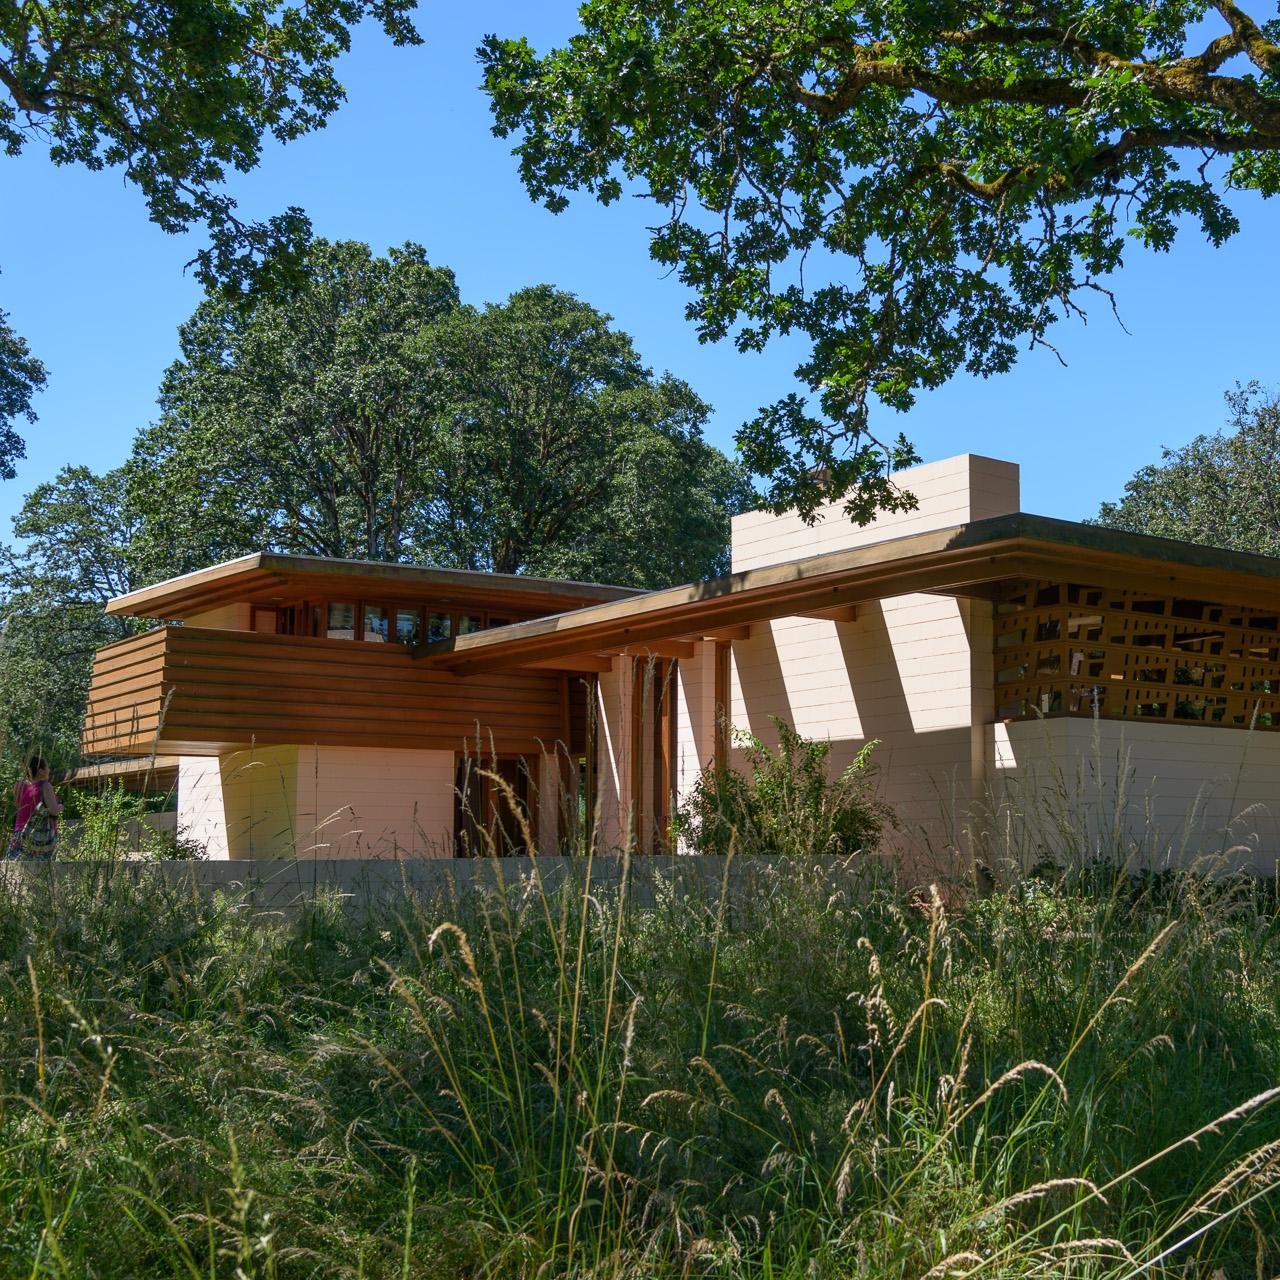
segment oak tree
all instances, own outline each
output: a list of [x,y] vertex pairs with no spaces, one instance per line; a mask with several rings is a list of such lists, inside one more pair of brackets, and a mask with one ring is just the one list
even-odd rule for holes
[[1164,450],[1161,462],[1141,468],[1126,485],[1124,495],[1117,503],[1103,503],[1096,522],[1115,528],[1273,556],[1280,555],[1280,498],[1275,479],[1280,470],[1280,394],[1266,392],[1255,382],[1226,393],[1229,415],[1226,430],[1198,435],[1182,448]]
[[[264,221],[244,220],[223,184],[230,173],[253,170],[260,159],[264,136],[286,143],[323,125],[344,99],[335,62],[350,46],[350,30],[367,17],[377,22],[397,46],[421,42],[409,19],[416,0],[311,0],[306,4],[277,5],[259,0],[11,0],[0,7],[0,148],[14,156],[30,145],[45,149],[53,164],[117,170],[142,193],[151,219],[169,233],[201,225],[209,238],[194,260],[201,276],[230,290],[267,287],[291,272],[310,230],[303,212],[293,207]],[[43,379],[0,319],[0,478],[23,449],[10,424],[17,413],[29,415],[29,397]],[[16,410],[8,388],[19,389]]]
[[890,0],[886,3],[769,0],[588,0],[580,7],[581,34],[540,57],[524,39],[489,37],[479,50],[499,136],[515,135],[521,176],[532,197],[559,211],[578,190],[609,204],[631,189],[656,205],[650,252],[695,291],[689,314],[706,340],[732,335],[742,350],[758,349],[777,333],[806,335],[812,351],[797,373],[817,399],[791,395],[763,409],[739,436],[744,458],[770,481],[769,502],[811,514],[819,501],[841,497],[858,520],[904,501],[884,469],[912,458],[906,441],[888,439],[867,417],[875,401],[901,411],[959,371],[986,376],[1010,368],[1022,344],[1048,343],[1052,323],[1102,297],[1133,240],[1163,251],[1188,220],[1216,245],[1238,229],[1229,192],[1246,188],[1271,197],[1280,187],[1280,21],[1226,0]]
[[268,547],[328,556],[399,560],[413,540],[433,442],[430,371],[416,354],[416,335],[459,305],[452,271],[430,265],[422,247],[410,243],[379,258],[363,243],[316,240],[304,255],[302,280],[244,306],[212,294],[180,330],[181,357],[167,372],[161,390],[162,420],[139,438],[130,478],[136,500],[148,516],[143,535],[172,560],[212,559]]
[[729,517],[749,505],[753,496],[744,470],[701,437],[710,409],[685,382],[667,374],[656,378],[641,360],[629,335],[613,327],[608,316],[569,293],[543,284],[518,291],[501,304],[460,309],[423,333],[421,349],[435,377],[438,439],[429,528],[431,558],[461,567],[657,587],[715,575],[728,570]]

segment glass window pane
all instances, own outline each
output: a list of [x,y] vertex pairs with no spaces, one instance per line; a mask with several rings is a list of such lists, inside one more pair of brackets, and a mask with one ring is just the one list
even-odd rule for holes
[[328,609],[326,634],[327,638],[351,640],[355,638],[355,605],[347,603],[329,603]]
[[464,635],[481,630],[481,619],[479,615],[470,615],[464,614],[459,616],[458,623],[458,635]]
[[431,613],[428,618],[426,639],[429,643],[449,638],[452,634],[452,620],[450,615],[446,613]]
[[489,615],[487,622],[487,628],[501,627],[510,625],[511,621],[509,618],[501,617],[493,615]]
[[395,614],[395,635],[396,641],[403,644],[412,645],[418,643],[419,638],[420,620],[419,610],[414,609],[396,609]]
[[363,640],[370,642],[386,642],[388,638],[388,616],[386,607],[366,604],[363,607]]

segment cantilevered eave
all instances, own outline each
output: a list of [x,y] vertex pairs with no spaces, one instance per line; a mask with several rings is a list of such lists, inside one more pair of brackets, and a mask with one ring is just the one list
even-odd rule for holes
[[1017,513],[784,563],[444,641],[418,650],[424,661],[466,674],[594,653],[619,652],[662,641],[696,637],[729,627],[920,591],[977,595],[1010,578],[1043,577],[1092,582],[1097,585],[1180,592],[1280,609],[1280,560]]
[[436,594],[463,598],[495,598],[516,607],[526,603],[533,608],[548,604],[554,609],[566,609],[637,596],[637,589],[604,584],[418,566],[384,562],[347,560],[263,552],[238,558],[114,598],[105,606],[109,614],[167,619],[184,618],[225,604],[255,601],[296,591],[336,594],[344,590],[363,596],[380,590],[390,595]]

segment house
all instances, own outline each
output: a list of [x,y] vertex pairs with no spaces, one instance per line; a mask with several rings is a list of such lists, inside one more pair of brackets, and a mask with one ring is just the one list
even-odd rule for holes
[[108,611],[165,623],[100,651],[95,660],[84,734],[85,753],[115,759],[177,758],[179,826],[217,857],[442,855],[558,849],[587,834],[601,851],[662,849],[671,814],[705,767],[732,757],[731,725],[771,738],[776,715],[807,736],[831,740],[837,767],[873,738],[885,795],[903,820],[895,838],[917,855],[968,856],[1005,839],[1024,852],[1082,838],[1057,819],[1059,807],[1073,807],[1098,846],[1169,858],[1229,847],[1236,859],[1273,868],[1277,843],[1272,810],[1280,772],[1280,576],[1280,561],[1020,513],[1018,467],[966,454],[899,473],[917,507],[854,528],[833,508],[817,525],[758,511],[734,519],[729,577],[660,591],[260,553],[116,598]]

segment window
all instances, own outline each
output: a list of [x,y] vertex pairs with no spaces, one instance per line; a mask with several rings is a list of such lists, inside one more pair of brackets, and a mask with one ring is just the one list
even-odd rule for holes
[[350,640],[355,639],[355,605],[350,603],[330,603],[327,608],[327,625],[325,633],[327,638]]
[[386,643],[389,637],[388,630],[389,624],[387,608],[379,605],[364,604],[362,608],[363,620],[362,639],[368,642]]
[[426,638],[428,643],[450,638],[452,634],[452,618],[450,614],[434,612],[428,615]]
[[395,613],[395,639],[399,644],[412,645],[419,643],[420,631],[420,615],[417,609],[396,608]]
[[458,617],[457,635],[465,635],[482,630],[482,617],[477,614],[463,614]]

